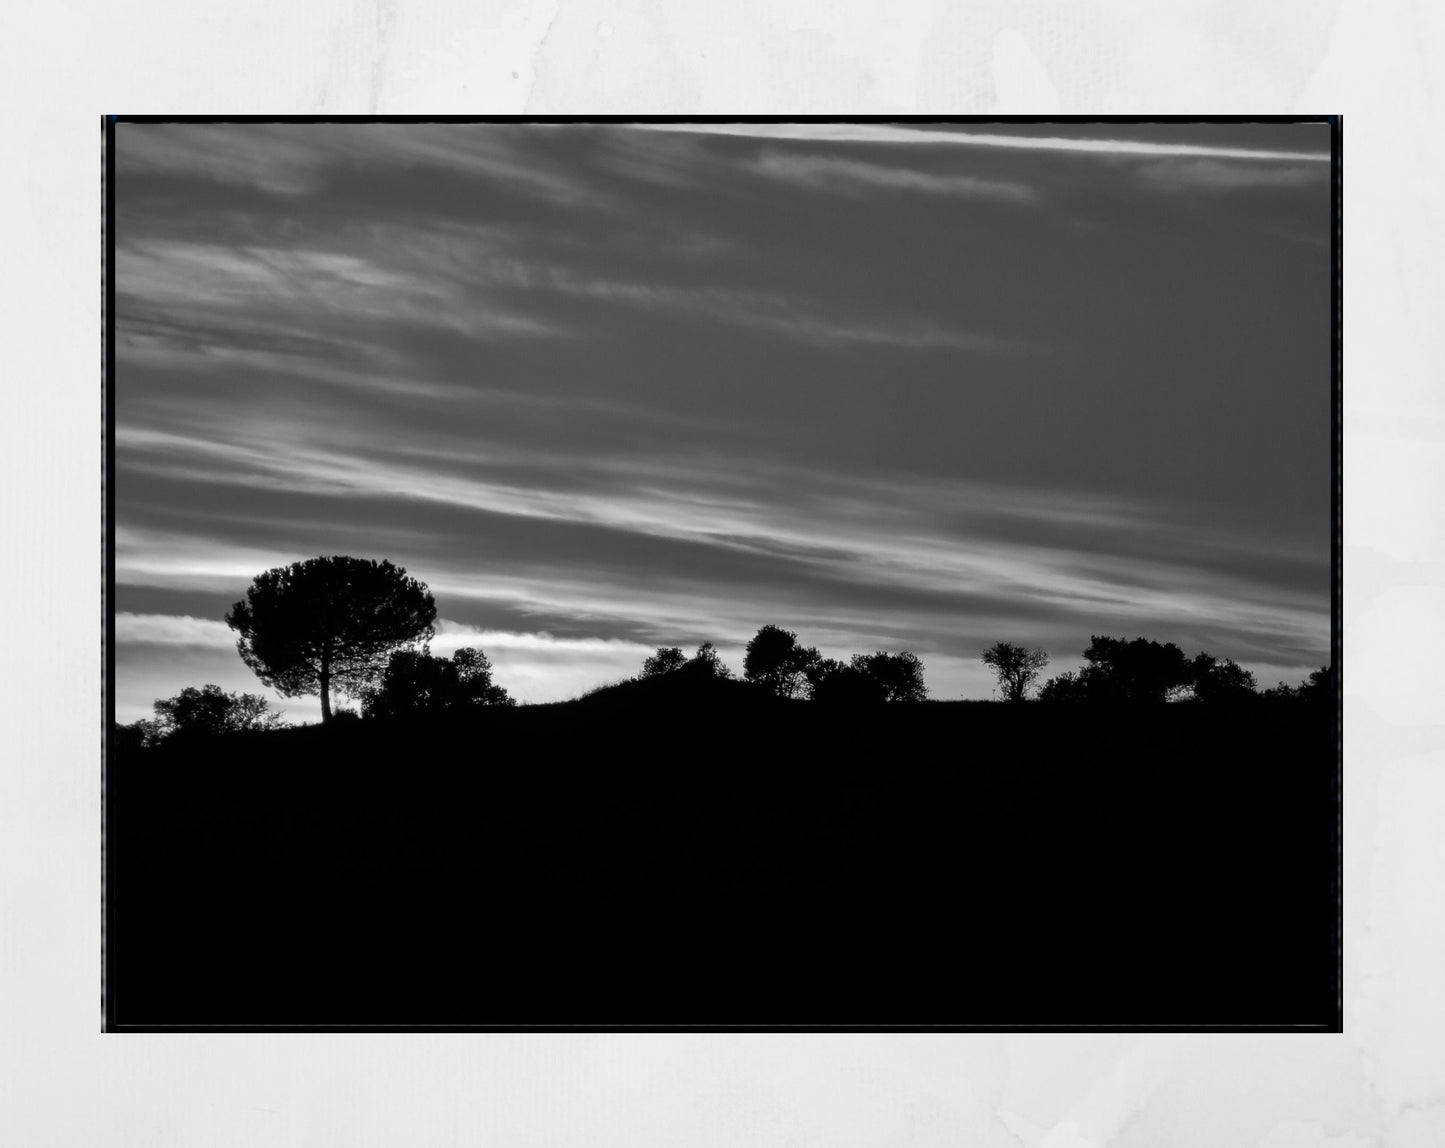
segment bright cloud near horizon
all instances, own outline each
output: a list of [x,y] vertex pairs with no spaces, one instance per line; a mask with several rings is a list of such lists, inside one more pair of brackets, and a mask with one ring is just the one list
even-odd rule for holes
[[781,624],[832,656],[882,649],[917,652],[934,697],[989,697],[994,685],[978,654],[999,638],[1045,647],[1053,673],[1076,667],[1091,633],[1149,637],[1243,662],[1266,684],[1300,678],[1329,659],[1330,325],[1328,131],[1323,125],[459,124],[120,124],[115,128],[116,719],[148,717],[154,700],[206,682],[271,696],[292,720],[316,720],[317,698],[278,699],[247,671],[221,618],[261,570],[326,553],[389,559],[432,588],[440,617],[434,652],[479,644],[521,701],[554,701],[635,672],[651,648],[714,641],[733,668],[759,625]]

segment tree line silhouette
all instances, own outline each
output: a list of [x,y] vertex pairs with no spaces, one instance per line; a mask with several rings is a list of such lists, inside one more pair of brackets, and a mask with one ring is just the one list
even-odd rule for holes
[[[437,607],[427,587],[390,562],[334,556],[313,558],[261,573],[224,619],[238,635],[237,652],[258,678],[283,696],[320,695],[322,721],[395,718],[516,705],[506,689],[494,681],[491,662],[480,648],[459,648],[449,660],[430,653]],[[1086,665],[1037,684],[1049,654],[1000,640],[982,652],[981,661],[995,673],[1002,699],[1012,702],[1071,703],[1235,703],[1260,697],[1297,701],[1325,701],[1334,694],[1330,667],[1313,672],[1304,683],[1258,691],[1254,676],[1233,661],[1201,652],[1189,658],[1176,644],[1093,635],[1083,654]],[[745,648],[742,682],[772,698],[850,707],[927,700],[923,662],[912,651],[853,654],[846,662],[823,656],[816,647],[801,645],[795,632],[768,623],[757,631]],[[116,728],[122,745],[147,746],[172,738],[277,728],[281,719],[264,698],[207,684],[155,702],[155,717]],[[704,683],[737,680],[711,642],[704,642],[689,659],[680,647],[659,647],[630,682]],[[333,689],[360,702],[361,711],[331,708]]]
[[[614,1025],[618,1016],[669,1024],[894,1023],[903,1015],[964,1024],[1315,1023],[1333,1007],[1337,790],[1329,709],[1299,699],[1333,696],[1329,673],[1264,695],[1234,662],[1148,640],[1094,635],[1078,664],[1051,678],[1047,652],[1003,641],[977,651],[1004,700],[927,703],[923,661],[907,650],[828,657],[782,625],[761,625],[730,667],[710,641],[639,650],[635,675],[562,704],[515,706],[483,649],[431,652],[437,608],[425,586],[388,564],[330,557],[265,573],[227,615],[246,665],[287,696],[329,693],[322,723],[284,728],[264,698],[207,684],[155,702],[155,718],[116,728],[107,780],[107,991],[129,1018],[168,1024]],[[987,944],[959,944],[960,917],[987,924]],[[1092,939],[1060,956],[1059,936]],[[657,970],[682,962],[684,987]]]

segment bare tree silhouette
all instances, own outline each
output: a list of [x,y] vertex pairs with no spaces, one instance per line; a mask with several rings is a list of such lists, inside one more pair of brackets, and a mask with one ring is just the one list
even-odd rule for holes
[[1041,670],[1049,661],[1048,653],[1039,648],[1030,649],[1000,640],[983,652],[981,660],[995,672],[1001,690],[1008,701],[1024,701],[1029,689],[1037,679]]

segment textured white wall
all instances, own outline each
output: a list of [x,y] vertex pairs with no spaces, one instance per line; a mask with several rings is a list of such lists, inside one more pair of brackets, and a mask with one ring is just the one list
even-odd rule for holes
[[[537,1145],[823,1144],[1325,1148],[1445,1145],[1445,742],[1438,668],[1445,645],[1442,335],[1445,216],[1439,155],[1445,8],[1396,0],[1116,0],[1068,6],[1022,0],[730,0],[453,0],[340,3],[51,0],[0,14],[0,199],[7,236],[0,282],[0,491],[4,509],[3,791],[0,795],[0,1141],[28,1145],[478,1144]],[[897,113],[1341,113],[1346,117],[1346,1017],[1346,1035],[695,1035],[99,1036],[99,346],[99,118],[102,113]]]

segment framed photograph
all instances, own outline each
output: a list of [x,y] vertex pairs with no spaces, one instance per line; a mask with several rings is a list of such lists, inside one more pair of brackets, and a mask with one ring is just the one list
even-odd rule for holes
[[1339,119],[282,119],[124,117],[107,121],[105,999],[108,1030],[1341,1030]]

